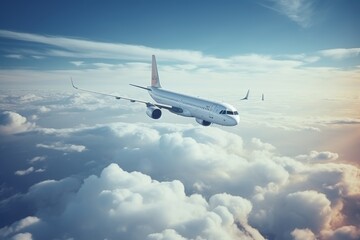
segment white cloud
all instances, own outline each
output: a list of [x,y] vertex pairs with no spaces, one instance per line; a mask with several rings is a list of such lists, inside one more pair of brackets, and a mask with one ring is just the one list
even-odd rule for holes
[[267,5],[267,2],[261,5],[288,17],[288,18],[296,23],[302,27],[306,28],[311,26],[312,22],[312,19],[314,15],[314,10],[313,1],[309,0],[271,0],[272,4],[271,6]]
[[[33,216],[29,216],[25,218],[12,224],[10,227],[4,227],[0,229],[0,236],[6,238],[14,234],[13,239],[32,239],[30,233],[21,233],[23,230],[24,229],[32,226],[33,225],[37,224],[40,220],[39,218]],[[26,238],[29,237],[31,238]]]
[[300,160],[315,161],[332,161],[337,160],[339,156],[337,153],[333,153],[328,151],[320,152],[315,151],[311,151],[308,155],[300,155],[296,157],[296,158]]
[[342,59],[352,57],[356,57],[360,55],[360,48],[337,48],[335,49],[328,49],[320,51],[318,52],[323,56],[339,60]]
[[32,58],[39,60],[41,59],[45,59],[47,57],[37,55],[33,55]]
[[85,63],[82,61],[71,61],[70,63],[78,67],[83,65]]
[[[54,97],[44,97],[38,101],[31,101],[24,106],[17,102],[18,98],[2,96],[3,102],[15,108],[25,106],[30,116],[32,111],[38,112],[39,106],[50,107],[52,111],[43,122],[40,117],[38,124],[44,124],[53,128],[38,128],[30,134],[16,135],[16,144],[23,150],[16,153],[9,151],[13,145],[5,138],[1,139],[4,146],[1,157],[8,161],[0,161],[0,168],[11,175],[7,181],[7,186],[16,188],[16,181],[11,182],[12,178],[21,179],[13,174],[19,167],[9,171],[5,170],[16,162],[9,164],[10,160],[18,159],[34,165],[34,172],[46,170],[40,174],[30,174],[27,187],[33,185],[27,192],[5,199],[0,209],[30,209],[30,212],[14,211],[10,218],[6,214],[1,220],[4,226],[11,226],[14,221],[30,216],[39,217],[39,222],[20,231],[9,234],[7,238],[26,232],[39,239],[72,237],[78,239],[88,238],[87,227],[99,234],[99,238],[124,236],[140,234],[143,238],[158,239],[174,238],[183,239],[192,239],[196,237],[225,239],[229,236],[246,236],[251,239],[260,234],[278,239],[289,239],[312,234],[321,239],[345,232],[356,232],[358,219],[357,205],[360,188],[358,180],[358,167],[338,163],[343,159],[336,151],[315,150],[301,155],[294,139],[301,141],[310,140],[309,136],[303,137],[303,131],[298,131],[291,137],[284,136],[280,128],[274,131],[277,138],[287,143],[283,149],[295,148],[297,153],[283,155],[273,138],[270,143],[263,139],[271,139],[267,134],[256,137],[263,129],[254,132],[242,124],[239,128],[203,127],[193,124],[182,125],[177,122],[182,119],[176,116],[174,121],[166,118],[161,122],[148,121],[143,111],[139,111],[140,118],[127,115],[118,122],[119,118],[105,119],[101,107],[93,108],[97,111],[86,110],[88,105],[100,105],[97,101],[76,96],[60,94]],[[115,161],[122,169],[117,168],[105,168]],[[81,221],[86,227],[75,229]],[[134,227],[134,222],[140,223],[141,229]],[[257,109],[259,113],[264,114],[262,107]],[[140,119],[146,123],[136,123]],[[163,209],[171,209],[162,214]],[[126,220],[121,219],[123,215],[127,216]],[[267,118],[274,116],[266,113]],[[292,118],[283,120],[291,122]],[[91,219],[97,219],[96,224]]]
[[5,55],[5,57],[15,59],[23,59],[24,57],[22,55],[18,54],[7,54],[9,55]]
[[15,112],[9,111],[4,111],[0,113],[0,135],[8,135],[25,132],[34,129],[35,125],[36,124],[28,122],[26,118]]
[[45,161],[46,160],[46,156],[37,156],[35,157],[30,160],[29,159],[29,163],[33,164],[33,163]]
[[295,230],[291,232],[292,237],[295,238],[292,240],[305,240],[303,239],[310,240],[315,240],[317,239],[314,233],[309,229],[298,229],[296,228]]
[[4,30],[0,30],[0,36],[2,37],[24,41],[34,42],[59,47],[66,50],[58,50],[50,49],[45,53],[51,56],[68,57],[95,58],[124,59],[139,59],[146,60],[154,53],[163,59],[170,60],[189,59],[195,61],[200,61],[203,57],[201,52],[181,50],[165,50],[147,47],[139,45],[132,45],[119,43],[115,44],[114,43],[94,42],[88,40],[67,38],[63,37],[49,36],[25,33],[15,32]]
[[[167,236],[174,236],[178,239],[264,239],[257,230],[251,227],[247,222],[247,216],[251,210],[251,203],[245,199],[227,194],[217,194],[211,197],[208,203],[202,196],[195,194],[187,196],[183,185],[180,181],[160,182],[153,180],[148,176],[138,172],[128,173],[115,164],[111,164],[103,170],[99,177],[91,176],[87,178],[73,197],[62,199],[53,195],[49,183],[61,186],[55,181],[38,184],[30,190],[31,197],[43,205],[47,201],[39,193],[35,194],[35,190],[51,201],[65,204],[62,212],[42,212],[41,223],[29,228],[23,227],[23,231],[31,232],[34,238],[47,239],[58,238],[65,235],[77,239],[112,239],[116,238],[131,239],[163,239]],[[49,231],[56,228],[56,231]]]
[[49,108],[44,106],[40,106],[42,107],[39,107],[39,112],[44,113],[50,112],[52,110]]
[[30,93],[20,96],[19,101],[22,103],[26,103],[42,100],[42,98],[34,94]]
[[56,142],[52,144],[36,144],[36,147],[41,148],[51,149],[60,151],[69,152],[82,152],[86,150],[86,147],[82,145],[69,144],[65,144],[61,142]]
[[185,240],[187,239],[178,234],[175,230],[171,229],[167,229],[160,233],[153,233],[148,235],[148,239],[155,240]]
[[17,234],[10,239],[14,240],[33,240],[32,235],[33,234],[27,233],[21,233]]
[[28,169],[24,170],[19,170],[14,173],[15,175],[22,176],[27,175],[33,172],[34,171],[34,167],[29,167]]

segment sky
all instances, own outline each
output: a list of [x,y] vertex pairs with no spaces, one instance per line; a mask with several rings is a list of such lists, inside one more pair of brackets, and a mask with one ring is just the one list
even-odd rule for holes
[[[360,169],[360,29],[360,2],[355,0],[310,0],[178,1],[52,1],[2,1],[0,12],[0,239],[274,239],[360,239]],[[150,95],[128,84],[149,85],[152,54],[156,55],[161,83],[164,88],[196,96],[230,103],[238,109],[241,121],[237,127],[210,126],[203,127],[190,118],[184,118],[164,111],[159,121],[149,118],[143,105],[75,91],[71,86],[70,77],[79,87],[151,101]],[[249,101],[240,101],[249,88]],[[260,101],[263,93],[266,101]]]

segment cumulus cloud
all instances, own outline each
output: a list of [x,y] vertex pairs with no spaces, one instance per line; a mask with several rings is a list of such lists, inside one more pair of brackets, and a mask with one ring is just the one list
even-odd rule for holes
[[19,114],[15,112],[9,111],[4,111],[0,113],[0,135],[9,135],[28,131],[32,130],[35,126],[35,124],[33,123],[28,122],[26,118]]
[[[99,115],[100,107],[93,111],[87,111],[89,105],[100,103],[87,96],[70,95],[29,102],[27,106],[29,115],[39,111],[39,105],[51,108],[52,114],[46,115],[46,121],[42,121],[43,115],[39,116],[38,124],[46,124],[49,128],[38,127],[29,134],[15,135],[16,146],[21,146],[22,151],[13,151],[15,145],[7,138],[1,138],[2,145],[0,169],[4,169],[5,182],[0,186],[11,190],[1,193],[1,238],[28,236],[35,239],[68,238],[84,239],[99,238],[180,239],[193,239],[197,237],[207,239],[262,239],[289,239],[314,236],[318,239],[328,239],[333,236],[357,236],[359,191],[358,168],[347,164],[340,164],[341,156],[333,151],[316,150],[303,154],[282,154],[275,144],[256,137],[254,132],[237,134],[241,130],[215,127],[205,128],[197,125],[159,122],[136,123],[132,117],[122,118],[130,123],[114,121],[99,125],[99,117],[92,123],[84,121],[86,114]],[[39,220],[28,226],[15,231],[15,225],[30,215]],[[28,170],[32,165],[34,172],[43,172],[19,177],[13,172]],[[11,104],[18,102],[18,98],[4,98],[5,102]],[[83,118],[74,124],[79,117],[79,112]],[[288,143],[293,138],[283,138]],[[276,136],[282,133],[277,129]]]
[[[95,176],[87,177],[83,183],[73,178],[65,178],[60,181],[48,180],[34,185],[23,198],[38,210],[31,214],[40,219],[39,223],[22,231],[32,234],[33,238],[60,238],[64,236],[82,239],[89,238],[111,238],[120,237],[136,239],[166,239],[167,237],[177,239],[193,239],[200,237],[207,239],[259,239],[270,235],[274,239],[290,239],[303,236],[314,236],[321,239],[326,239],[325,234],[333,234],[339,227],[355,225],[357,213],[348,211],[357,200],[350,197],[359,191],[353,172],[358,169],[350,165],[329,163],[323,160],[335,158],[336,153],[312,151],[306,158],[313,158],[313,162],[279,155],[275,147],[256,138],[246,142],[239,136],[216,128],[205,128],[188,125],[155,124],[154,125],[118,123],[115,124],[75,129],[55,129],[50,133],[41,132],[51,139],[76,140],[78,145],[85,146],[87,150],[72,158],[72,152],[68,152],[68,158],[94,159],[98,166],[110,165]],[[85,162],[81,169],[86,171],[94,163]],[[82,161],[62,161],[62,165],[71,166],[74,162],[81,163]],[[51,171],[53,166],[49,165],[47,171]],[[65,144],[58,144],[62,150]],[[97,143],[92,141],[96,135]],[[54,144],[50,144],[46,147],[52,148]],[[110,164],[115,161],[120,165]],[[41,159],[40,155],[33,159]],[[81,175],[87,176],[85,171]]]
[[[259,232],[247,223],[247,217],[251,210],[251,203],[247,200],[240,197],[227,194],[216,194],[207,201],[201,195],[195,194],[187,196],[183,185],[180,181],[160,182],[153,180],[148,176],[138,172],[127,172],[123,170],[116,164],[111,164],[103,170],[99,177],[91,176],[87,178],[76,193],[64,203],[63,211],[54,213],[41,214],[42,218],[31,218],[35,224],[24,226],[19,229],[12,227],[1,230],[2,236],[9,236],[23,232],[31,233],[34,238],[47,239],[60,238],[65,237],[79,239],[113,239],[117,238],[132,239],[166,239],[166,237],[174,237],[181,239],[264,239]],[[39,192],[44,194],[43,196],[54,201],[61,202],[65,199],[57,198],[50,190],[48,181],[37,185],[29,191],[34,200],[42,204],[47,203]],[[52,180],[51,184],[63,185]],[[35,188],[38,193],[34,194]]]
[[310,240],[316,240],[316,237],[312,231],[308,229],[298,229],[296,228],[295,230],[291,232],[291,234],[294,239],[295,240],[305,240],[303,239]]

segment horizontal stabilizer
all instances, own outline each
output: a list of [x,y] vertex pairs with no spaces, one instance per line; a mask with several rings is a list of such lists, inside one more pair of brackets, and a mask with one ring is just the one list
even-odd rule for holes
[[137,85],[133,84],[129,84],[129,85],[143,89],[150,91],[152,91],[150,88]]

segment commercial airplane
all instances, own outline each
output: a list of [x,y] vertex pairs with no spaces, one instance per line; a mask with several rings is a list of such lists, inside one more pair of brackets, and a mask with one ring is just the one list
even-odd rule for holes
[[[148,91],[149,94],[156,103],[114,95],[97,92],[79,88],[75,86],[71,78],[72,85],[74,88],[82,91],[114,97],[117,99],[121,99],[145,104],[147,108],[146,113],[148,116],[154,119],[158,119],[161,117],[162,113],[161,109],[165,109],[175,114],[186,117],[191,117],[195,118],[196,122],[204,126],[210,126],[212,123],[224,126],[236,126],[239,122],[239,117],[238,112],[232,105],[199,98],[178,93],[166,90],[162,88],[160,83],[155,55],[152,55],[152,63],[151,86],[147,87],[144,87],[132,84],[131,85]],[[248,99],[249,90],[243,99],[244,100]]]

